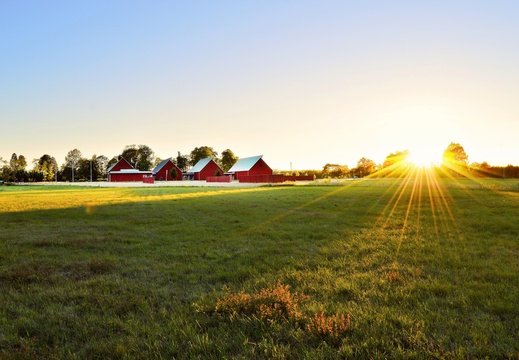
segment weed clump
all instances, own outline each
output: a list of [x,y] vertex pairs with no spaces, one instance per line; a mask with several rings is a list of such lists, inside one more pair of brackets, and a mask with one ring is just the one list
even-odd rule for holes
[[301,293],[291,292],[288,285],[284,285],[279,280],[276,284],[251,293],[246,293],[242,291],[235,293],[229,293],[217,299],[213,312],[230,321],[238,321],[243,319],[260,321],[265,323],[293,327],[304,331],[312,340],[321,340],[337,344],[351,329],[351,318],[349,314],[335,314],[327,317],[324,312],[311,314],[306,313],[301,310],[304,303],[310,297]]
[[397,282],[402,280],[402,278],[401,274],[397,271],[398,272],[390,272],[388,275],[388,281],[391,282]]
[[227,314],[231,320],[237,316],[253,316],[263,321],[272,321],[293,320],[297,321],[301,319],[302,315],[299,308],[303,301],[309,298],[305,295],[297,293],[291,293],[288,285],[283,285],[279,280],[276,285],[265,288],[252,294],[248,294],[242,291],[235,294],[229,294],[217,300],[215,310],[219,314]]
[[314,334],[319,335],[323,338],[327,338],[333,341],[341,338],[350,330],[351,324],[351,319],[350,314],[345,315],[343,314],[337,314],[330,316],[326,316],[323,311],[321,314],[316,314],[309,318],[309,322],[307,326],[307,329],[310,334]]

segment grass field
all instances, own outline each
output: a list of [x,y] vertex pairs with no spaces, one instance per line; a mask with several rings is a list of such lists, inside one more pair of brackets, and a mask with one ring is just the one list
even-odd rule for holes
[[98,188],[0,186],[0,359],[50,358],[83,359],[138,358],[381,358],[519,358],[519,181],[486,180],[482,182],[422,179],[350,181],[338,186],[280,186],[252,188]]

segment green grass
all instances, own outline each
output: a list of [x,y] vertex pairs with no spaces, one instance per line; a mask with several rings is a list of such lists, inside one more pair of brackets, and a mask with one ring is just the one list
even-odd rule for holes
[[[351,180],[340,186],[297,186],[246,188],[150,188],[0,187],[0,358],[104,358],[470,358],[519,358],[519,185],[517,181],[483,180],[444,180],[429,189],[425,180],[413,188],[414,180]],[[220,313],[216,307],[219,300],[242,293],[253,296],[279,283],[288,285],[290,293],[307,295],[298,308],[302,316],[267,318],[252,310]],[[322,313],[330,319],[335,315],[350,315],[351,325],[337,338],[309,329],[310,319]]]

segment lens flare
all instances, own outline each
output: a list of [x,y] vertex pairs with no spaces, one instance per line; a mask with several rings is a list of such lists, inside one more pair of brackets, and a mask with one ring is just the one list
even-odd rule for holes
[[439,163],[439,158],[437,154],[433,150],[429,149],[422,148],[418,148],[410,151],[407,161],[417,167],[425,168],[429,168],[433,167]]

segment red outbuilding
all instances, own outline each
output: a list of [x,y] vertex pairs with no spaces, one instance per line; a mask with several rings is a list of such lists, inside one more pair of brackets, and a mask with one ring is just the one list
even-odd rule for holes
[[229,170],[225,175],[231,175],[235,180],[239,180],[241,176],[251,176],[268,175],[272,175],[273,171],[266,163],[262,158],[262,155],[257,156],[239,159]]
[[[169,159],[164,160],[156,166],[152,173],[156,181],[165,181],[178,180],[182,180],[182,173],[178,167],[174,164],[170,157]],[[174,177],[172,177],[172,169],[174,169],[176,173]]]
[[113,171],[119,171],[123,169],[134,169],[134,167],[125,159],[121,156],[119,156],[118,159],[118,161],[107,170],[108,172],[109,173]]
[[108,182],[144,182],[145,178],[149,179],[149,178],[153,176],[151,171],[142,171],[135,169],[123,169],[119,171],[113,171],[108,174]]
[[143,182],[145,178],[148,178],[152,176],[152,171],[140,171],[135,169],[127,160],[120,156],[117,163],[116,163],[108,169],[108,182]]
[[213,158],[206,158],[198,161],[192,169],[188,172],[184,173],[184,178],[188,180],[205,180],[208,178],[206,177],[222,176],[224,173],[220,166],[215,162]]

